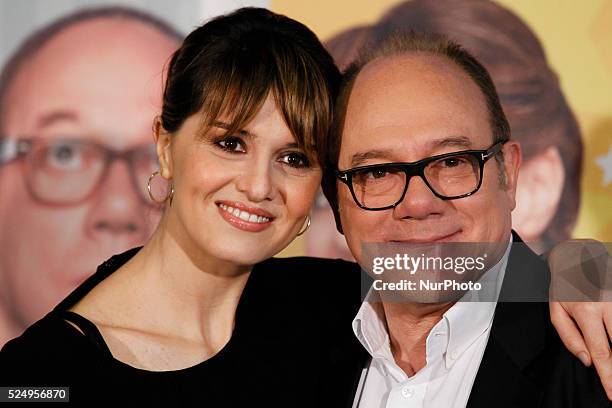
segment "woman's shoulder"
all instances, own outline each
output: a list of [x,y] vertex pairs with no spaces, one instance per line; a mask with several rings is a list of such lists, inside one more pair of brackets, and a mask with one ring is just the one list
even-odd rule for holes
[[96,360],[96,351],[92,344],[75,328],[58,316],[55,312],[51,312],[43,318],[32,325],[20,336],[7,342],[0,351],[0,384],[24,385],[38,383],[42,385],[60,379],[67,378],[89,368]]
[[341,259],[317,258],[318,257],[297,256],[299,257],[271,258],[259,264],[267,270],[283,272],[289,271],[293,273],[318,274],[327,274],[332,272],[338,274],[353,274],[357,271],[359,271],[359,267],[355,262],[351,262]]
[[319,304],[344,305],[351,305],[360,300],[362,274],[359,266],[355,263],[340,259],[332,259],[308,257],[290,257],[286,258],[271,258],[257,265],[259,277],[264,276],[259,281],[267,290],[288,293],[298,302],[302,301],[315,302]]
[[333,259],[299,256],[301,257],[271,258],[259,264],[257,268],[268,276],[281,282],[291,281],[304,286],[324,284],[325,286],[335,288],[342,286],[348,286],[352,287],[359,284],[360,280],[360,268],[358,264],[341,259]]

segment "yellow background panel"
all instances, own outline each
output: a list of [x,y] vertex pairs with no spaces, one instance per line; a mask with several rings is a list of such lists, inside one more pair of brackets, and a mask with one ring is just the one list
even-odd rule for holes
[[[499,0],[498,2],[514,12],[525,21],[538,36],[544,47],[551,65],[558,75],[564,92],[579,121],[585,144],[582,190],[582,205],[574,235],[578,237],[591,237],[604,241],[612,241],[612,183],[603,184],[603,170],[595,164],[595,159],[607,153],[612,143],[612,1],[604,0],[575,1],[571,0]],[[324,41],[342,30],[355,26],[373,23],[392,6],[401,2],[386,0],[371,1],[361,0],[314,0],[306,2],[299,0],[270,0],[271,10],[285,14],[306,24]],[[302,245],[299,238],[281,255],[296,255],[302,253]]]

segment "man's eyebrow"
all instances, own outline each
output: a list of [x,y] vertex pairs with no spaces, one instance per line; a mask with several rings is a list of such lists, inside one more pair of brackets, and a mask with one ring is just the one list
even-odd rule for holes
[[[212,121],[212,126],[220,128],[227,130],[230,130],[231,126],[230,124],[224,122],[218,121]],[[251,137],[255,137],[256,135],[246,130],[242,129],[238,129],[238,134],[242,136]]]
[[454,147],[466,149],[472,149],[473,145],[472,141],[468,137],[464,136],[452,136],[433,140],[427,144],[429,150],[434,150],[439,148],[448,147]]
[[386,149],[381,150],[376,148],[375,150],[371,150],[354,154],[351,158],[350,167],[355,167],[359,166],[365,162],[370,159],[390,159],[393,154],[392,150]]
[[[376,149],[354,154],[351,158],[350,166],[351,168],[359,166],[368,160],[373,159],[382,159],[394,161],[393,157],[397,154],[397,150],[387,149]],[[473,146],[472,142],[468,137],[462,136],[453,136],[433,140],[427,143],[427,150],[430,151],[445,147],[454,147],[464,149],[471,149]]]
[[66,111],[56,111],[42,115],[37,122],[37,128],[43,128],[49,126],[57,122],[65,121],[74,122],[78,122],[79,118],[78,114],[73,111]]

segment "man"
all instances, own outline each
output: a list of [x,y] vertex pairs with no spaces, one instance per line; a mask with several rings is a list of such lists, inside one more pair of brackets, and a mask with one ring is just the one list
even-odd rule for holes
[[158,165],[151,141],[151,127],[161,100],[163,67],[181,39],[181,35],[162,22],[141,12],[122,8],[102,8],[84,11],[64,18],[33,34],[7,63],[0,78],[0,298],[0,346],[41,317],[95,270],[95,266],[113,254],[143,243],[148,237],[159,216],[158,208],[150,205],[146,188],[147,179]]
[[[379,43],[376,49],[348,70],[338,103],[338,131],[342,134],[341,145],[330,146],[330,163],[338,169],[338,185],[329,172],[322,186],[335,211],[336,222],[355,258],[367,269],[363,245],[368,242],[433,244],[453,242],[498,243],[507,250],[485,274],[503,299],[524,294],[517,287],[526,289],[537,298],[547,295],[547,268],[534,254],[518,249],[519,236],[510,232],[521,156],[520,145],[511,139],[509,127],[491,79],[484,68],[460,47],[441,38],[399,35]],[[368,407],[425,406],[463,407],[534,406],[552,407],[567,406],[610,406],[594,369],[585,367],[564,348],[548,319],[547,303],[468,303],[451,300],[436,302],[405,301],[395,302],[377,299],[375,290],[362,305],[352,325],[363,350],[354,349],[355,359],[364,358],[363,372],[354,374],[355,406]],[[343,374],[350,376],[350,367]]]
[[[358,49],[365,43],[380,41],[387,34],[400,29],[405,29],[442,34],[463,45],[485,66],[493,80],[506,116],[512,128],[513,138],[521,143],[523,163],[517,190],[517,206],[513,213],[513,228],[540,253],[548,249],[554,244],[570,238],[578,216],[583,145],[581,134],[574,114],[566,99],[555,72],[545,55],[543,46],[537,36],[524,20],[495,1],[449,0],[408,0],[400,3],[388,10],[375,24],[349,29],[328,40],[326,44],[338,65],[344,68],[355,59]],[[308,255],[352,259],[343,239],[330,228],[331,211],[324,204],[313,209],[313,223],[310,234],[306,234],[306,251]]]

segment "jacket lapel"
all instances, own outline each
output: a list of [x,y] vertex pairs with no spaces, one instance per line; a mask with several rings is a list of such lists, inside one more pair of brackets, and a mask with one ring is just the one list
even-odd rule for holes
[[525,247],[520,237],[513,232],[513,240],[520,245],[513,245],[500,295],[500,300],[497,305],[488,343],[467,404],[469,408],[510,407],[537,407],[541,405],[543,392],[538,380],[542,372],[541,364],[532,364],[544,350],[546,343],[546,326],[550,323],[547,312],[548,306],[541,303],[547,298],[549,283],[549,272],[546,264],[532,252]]

